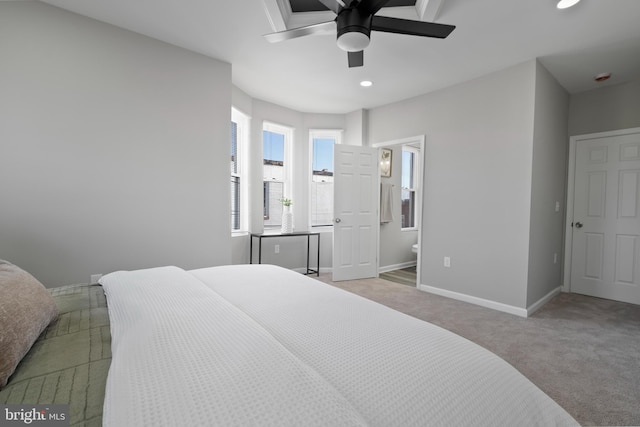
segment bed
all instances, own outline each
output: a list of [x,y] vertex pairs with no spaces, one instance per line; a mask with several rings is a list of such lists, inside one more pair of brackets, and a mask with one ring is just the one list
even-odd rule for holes
[[[88,292],[103,289],[108,303],[108,319],[97,321],[94,344],[101,343],[100,352],[89,353],[88,363],[102,362],[84,377],[88,382],[81,404],[71,403],[72,425],[137,426],[221,425],[334,426],[442,426],[463,425],[486,426],[560,426],[579,425],[569,414],[503,359],[467,340],[438,327],[295,272],[268,265],[219,266],[188,271],[175,267],[116,272],[103,276],[100,287],[77,287]],[[15,387],[24,381],[20,365],[7,389],[0,391],[0,403],[16,398]],[[110,347],[105,343],[105,323],[110,324]],[[97,391],[104,383],[104,396]]]
[[0,388],[0,404],[69,404],[69,417],[71,426],[101,427],[106,380],[111,360],[111,341],[109,320],[105,296],[101,286],[83,284],[64,286],[48,290],[56,304],[58,311],[57,317],[42,333],[19,364],[5,388]]

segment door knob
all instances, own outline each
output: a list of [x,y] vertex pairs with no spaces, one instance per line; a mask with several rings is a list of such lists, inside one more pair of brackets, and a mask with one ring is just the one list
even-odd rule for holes
[[576,222],[575,225],[576,229],[577,227],[578,229],[583,227],[583,224],[580,222]]
[[341,221],[341,219],[340,218],[336,218],[335,221],[335,223],[340,223]]

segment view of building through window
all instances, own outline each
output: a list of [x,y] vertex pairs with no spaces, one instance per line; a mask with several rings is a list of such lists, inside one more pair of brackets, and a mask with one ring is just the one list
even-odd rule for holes
[[232,231],[236,231],[240,230],[240,180],[238,162],[238,124],[232,121],[231,124],[231,197],[231,227]]
[[333,161],[334,151],[334,145],[339,142],[340,131],[310,131],[312,172],[310,193],[311,203],[311,226],[327,226],[332,225],[333,215],[334,175],[334,165]]
[[412,228],[416,226],[415,220],[416,190],[416,159],[417,151],[415,148],[404,146],[402,150],[401,204],[401,228]]
[[286,176],[285,169],[285,134],[270,130],[263,130],[263,174],[264,178],[263,185],[264,198],[263,213],[265,227],[276,227],[281,226],[282,216],[282,205],[281,200],[284,196]]
[[[291,198],[290,173],[291,163],[289,150],[294,130],[281,125],[265,122],[263,126],[262,138],[263,160],[263,221],[265,229],[281,227],[283,210],[282,199]],[[311,226],[331,226],[333,221],[334,170],[333,157],[335,144],[340,144],[341,130],[311,130],[310,134],[311,174],[309,199],[310,209],[309,221]],[[242,216],[243,210],[249,207],[243,207],[243,189],[242,164],[243,158],[242,143],[243,126],[249,126],[243,120],[244,116],[232,116],[231,129],[231,221],[232,231],[246,230],[248,220]]]

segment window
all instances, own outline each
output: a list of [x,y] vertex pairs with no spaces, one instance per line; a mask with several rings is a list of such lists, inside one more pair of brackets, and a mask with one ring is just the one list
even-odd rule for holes
[[263,215],[265,228],[281,227],[282,213],[282,204],[281,200],[284,198],[290,198],[291,190],[291,186],[289,182],[290,156],[288,151],[291,144],[293,133],[292,129],[282,126],[270,123],[264,123],[263,128]]
[[237,128],[237,123],[232,121],[231,126],[231,225],[232,231],[236,231],[240,230],[240,180],[238,162],[238,151]]
[[418,158],[419,149],[405,144],[402,149],[401,204],[401,226],[403,229],[416,228],[416,213],[418,177]]
[[341,135],[341,130],[310,130],[311,158],[311,168],[312,174],[311,179],[310,200],[311,204],[310,215],[310,222],[312,227],[324,226],[328,226],[332,225],[333,216],[334,172],[333,156],[334,150],[334,145],[340,143]]
[[246,157],[244,151],[248,143],[247,139],[248,131],[248,117],[236,110],[232,108],[231,135],[231,157],[230,161],[231,199],[231,228],[232,232],[247,230],[248,226],[248,221],[246,212],[248,212],[247,201],[246,180],[243,176],[246,169],[244,165],[246,161]]

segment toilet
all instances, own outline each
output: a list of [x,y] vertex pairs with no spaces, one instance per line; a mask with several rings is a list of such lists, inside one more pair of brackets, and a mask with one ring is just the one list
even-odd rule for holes
[[418,252],[418,245],[417,243],[412,245],[412,252],[417,254]]

